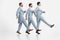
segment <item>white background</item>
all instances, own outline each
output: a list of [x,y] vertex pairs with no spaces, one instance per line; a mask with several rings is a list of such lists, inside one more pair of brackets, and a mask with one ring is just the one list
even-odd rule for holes
[[[60,0],[0,0],[0,40],[60,40]],[[36,6],[36,2],[38,1],[41,1],[41,8],[46,11],[46,13],[42,15],[46,21],[50,23],[51,24],[53,24],[54,22],[55,25],[52,29],[46,25],[45,25],[42,21],[40,25],[40,29],[42,29],[40,36],[39,34],[38,36],[35,32],[35,29],[32,31],[30,35],[27,35],[25,32],[26,29],[23,24],[21,31],[22,34],[20,35],[16,34],[17,29],[18,27],[18,23],[16,22],[18,22],[16,18],[16,11],[19,6],[18,5],[19,2],[23,2],[24,6],[24,10],[26,10],[28,7],[28,5],[31,1],[33,4],[33,8],[37,7]],[[33,15],[34,20],[35,20],[35,16]],[[32,28],[33,28],[32,24],[31,27]]]

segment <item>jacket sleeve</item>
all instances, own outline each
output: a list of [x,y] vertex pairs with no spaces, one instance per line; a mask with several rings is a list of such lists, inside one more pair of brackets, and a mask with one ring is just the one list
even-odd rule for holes
[[34,15],[37,16],[37,13],[35,9],[34,11]]
[[17,9],[16,14],[16,18],[20,17],[19,16],[19,9]]
[[26,17],[27,20],[28,12],[27,10],[26,14],[25,18]]
[[45,13],[45,11],[41,10],[40,9],[41,13]]

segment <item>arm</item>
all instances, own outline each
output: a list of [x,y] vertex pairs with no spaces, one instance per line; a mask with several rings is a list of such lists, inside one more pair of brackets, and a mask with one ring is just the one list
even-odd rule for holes
[[43,13],[45,13],[45,11],[39,10]]
[[23,12],[26,13],[26,11]]
[[35,9],[34,14],[36,17],[37,15],[37,13]]
[[45,13],[45,11],[42,11],[42,13]]
[[20,17],[19,16],[19,9],[17,9],[16,14],[16,18]]
[[27,20],[28,12],[27,10],[26,14],[25,18],[26,16],[26,20]]

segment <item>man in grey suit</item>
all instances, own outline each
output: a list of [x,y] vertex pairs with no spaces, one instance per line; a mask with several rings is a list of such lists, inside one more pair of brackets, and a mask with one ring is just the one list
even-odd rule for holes
[[43,11],[40,9],[41,3],[39,2],[37,2],[37,7],[35,9],[35,13],[34,13],[36,17],[37,23],[37,27],[39,30],[39,23],[42,21],[46,24],[52,28],[54,25],[55,24],[51,25],[47,22],[46,22],[42,16],[41,17],[42,13],[45,13],[45,11]]

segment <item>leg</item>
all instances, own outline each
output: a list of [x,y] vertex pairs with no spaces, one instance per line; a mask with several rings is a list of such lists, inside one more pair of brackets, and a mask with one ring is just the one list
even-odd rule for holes
[[52,28],[54,25],[55,24],[51,25],[49,24],[42,18],[40,19],[46,24]]
[[41,20],[42,21],[49,26],[52,26],[46,22],[42,17]]
[[37,29],[39,29],[40,20],[41,19],[37,20]]
[[30,27],[31,21],[28,21],[28,29],[30,29]]
[[36,33],[39,34],[41,33],[38,32],[42,30],[39,29],[39,25],[41,20],[40,19],[38,20],[37,18],[37,28]]
[[39,27],[41,20],[39,20],[41,19],[37,20],[37,31],[41,31],[39,28]]
[[29,32],[33,30],[34,29],[30,29],[30,27],[31,21],[29,19],[28,24],[28,26]]
[[31,22],[35,29],[37,30],[37,27],[33,20],[31,20]]
[[41,33],[37,32],[41,30],[38,30],[36,25],[35,24],[33,20],[32,21],[31,20],[32,24],[36,30],[36,33],[39,34]]
[[23,23],[27,29],[26,33],[31,34],[29,32],[29,28],[25,20],[23,20]]
[[18,29],[17,32],[18,34],[22,34],[18,31],[20,31],[22,24],[23,23],[19,23]]
[[28,26],[25,20],[23,20],[23,23],[27,29],[28,31]]
[[23,23],[19,23],[18,29],[18,33],[20,31],[22,24]]

